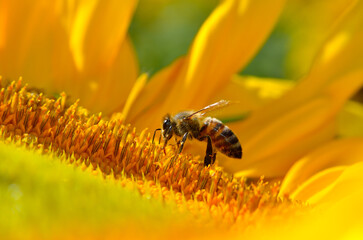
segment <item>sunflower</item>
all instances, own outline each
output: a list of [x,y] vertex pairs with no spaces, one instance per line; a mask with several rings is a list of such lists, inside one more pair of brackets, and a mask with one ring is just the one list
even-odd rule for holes
[[[222,236],[263,238],[267,235],[287,238],[293,234],[302,237],[316,236],[317,232],[334,237],[362,236],[358,214],[363,194],[360,189],[362,164],[361,133],[350,134],[361,127],[361,103],[348,101],[363,86],[362,49],[363,25],[363,4],[358,1],[325,1],[307,4],[301,1],[270,0],[266,1],[226,0],[219,2],[200,28],[186,54],[151,76],[140,72],[135,51],[127,32],[138,1],[30,1],[14,2],[2,0],[0,4],[0,73],[3,77],[0,95],[0,108],[2,141],[0,151],[3,158],[0,166],[4,204],[3,211],[10,221],[1,221],[4,237],[70,237],[78,235],[89,238],[126,236],[135,237],[178,237],[205,236],[218,238]],[[161,119],[166,113],[175,114],[182,110],[202,108],[222,98],[235,103],[215,116],[226,122],[238,137],[244,152],[243,160],[230,159],[218,153],[216,165],[204,167],[199,158],[205,153],[205,143],[188,142],[181,155],[173,144],[164,149],[152,139],[152,131],[160,126]],[[281,23],[293,18],[292,26],[302,26],[292,40],[292,50],[288,57],[289,76],[296,81],[240,75],[271,34],[280,17]],[[20,74],[30,87],[20,81],[7,83],[6,79],[16,79]],[[302,23],[297,20],[303,19],[308,11],[310,20]],[[45,153],[28,152],[24,146]],[[312,34],[303,42],[301,35]],[[66,165],[79,166],[75,170]],[[323,21],[314,23],[320,16]],[[64,232],[58,225],[65,225]],[[352,121],[359,124],[351,127]]]

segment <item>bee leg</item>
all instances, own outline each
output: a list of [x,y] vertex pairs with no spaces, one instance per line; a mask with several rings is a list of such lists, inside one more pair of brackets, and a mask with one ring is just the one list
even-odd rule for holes
[[[156,134],[156,132],[162,130],[159,128],[157,129],[155,129],[152,140],[152,143],[154,143],[154,139]],[[161,136],[160,134],[159,140],[159,144],[160,144]]]
[[188,136],[188,132],[184,134],[182,139],[181,142],[181,143],[178,154],[180,154],[181,153],[184,146],[184,144]]
[[212,142],[210,136],[207,136],[207,144],[206,155],[204,159],[204,166],[206,166],[210,165],[214,163],[216,158],[216,152],[213,152]]
[[212,156],[211,163],[212,164],[214,164],[216,159],[216,152],[214,152]]
[[180,143],[181,141],[176,138],[175,137],[175,142],[176,142],[178,149],[180,147]]

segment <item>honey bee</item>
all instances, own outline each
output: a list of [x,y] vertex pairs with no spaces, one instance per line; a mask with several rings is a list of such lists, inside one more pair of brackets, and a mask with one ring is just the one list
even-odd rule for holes
[[172,116],[168,113],[163,119],[162,129],[155,129],[154,136],[156,131],[161,130],[164,143],[164,148],[169,140],[175,135],[177,138],[181,138],[178,155],[181,153],[185,142],[187,138],[192,139],[194,138],[200,141],[207,141],[206,155],[204,159],[204,165],[207,166],[214,163],[216,158],[216,149],[229,157],[242,159],[242,147],[236,135],[225,125],[218,119],[210,117],[205,117],[204,114],[208,112],[227,105],[231,102],[223,100],[207,106],[197,111],[184,111]]

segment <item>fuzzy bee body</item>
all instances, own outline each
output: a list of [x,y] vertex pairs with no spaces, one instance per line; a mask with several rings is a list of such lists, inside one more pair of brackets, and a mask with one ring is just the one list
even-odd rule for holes
[[214,149],[216,149],[229,157],[236,158],[242,158],[242,148],[236,135],[225,125],[219,120],[215,118],[203,116],[206,111],[210,111],[210,109],[226,105],[226,101],[223,100],[219,102],[208,106],[196,112],[188,111],[181,112],[171,117],[168,113],[164,118],[162,130],[164,141],[164,146],[173,135],[183,138],[181,142],[181,146],[179,152],[180,153],[187,138],[192,139],[194,138],[200,141],[206,141],[208,142],[204,164],[207,165],[212,164],[215,160],[216,153]]
[[213,146],[221,152],[229,157],[236,158],[242,158],[242,148],[240,143],[236,135],[225,125],[219,120],[215,118],[208,117],[204,119],[204,123],[200,130],[200,136],[210,136],[212,141]]

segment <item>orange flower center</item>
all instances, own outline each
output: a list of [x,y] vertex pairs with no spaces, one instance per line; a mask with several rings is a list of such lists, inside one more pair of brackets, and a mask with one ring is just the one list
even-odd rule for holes
[[172,197],[181,209],[187,209],[196,214],[203,212],[208,212],[213,216],[228,223],[233,223],[258,209],[269,209],[290,203],[289,199],[278,199],[279,183],[266,183],[262,178],[256,182],[248,184],[245,179],[238,179],[223,172],[221,168],[216,165],[205,167],[198,158],[190,155],[177,154],[177,148],[173,146],[167,146],[165,155],[161,144],[152,142],[150,133],[144,130],[139,134],[120,120],[107,121],[102,119],[100,115],[89,115],[88,111],[78,106],[78,100],[71,105],[67,104],[66,96],[63,92],[58,99],[47,98],[41,93],[29,90],[19,80],[1,88],[0,97],[0,128],[3,138],[41,149],[46,153],[52,153],[71,164],[100,171],[105,177],[109,175],[120,181],[124,185],[131,182],[136,185],[142,195],[161,197],[166,200]]

